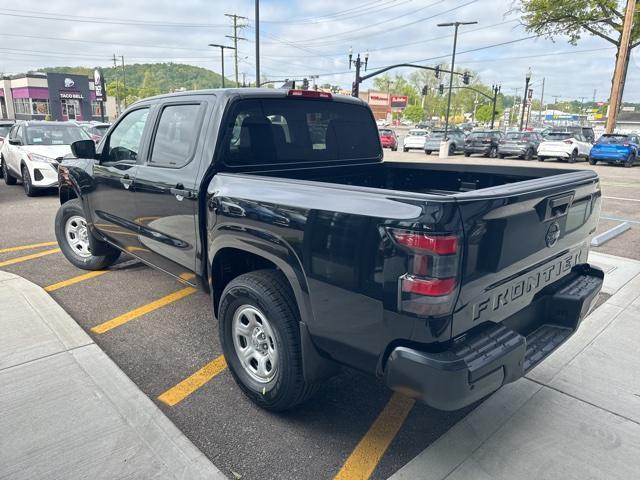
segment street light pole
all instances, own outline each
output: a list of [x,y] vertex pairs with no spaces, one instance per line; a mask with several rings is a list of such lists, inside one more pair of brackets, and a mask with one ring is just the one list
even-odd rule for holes
[[258,87],[260,80],[260,40],[259,33],[260,29],[259,12],[259,0],[255,0],[255,53],[256,57],[255,61],[256,73],[256,87]]
[[349,70],[353,64],[355,67],[355,80],[352,86],[352,96],[358,98],[359,96],[359,86],[362,80],[361,79],[360,71],[363,65],[365,72],[367,68],[369,55],[368,52],[365,53],[364,62],[361,60],[360,53],[358,53],[356,58],[357,59],[353,60],[353,51],[350,47],[348,56]]
[[494,85],[492,86],[493,94],[493,101],[492,112],[491,127],[489,128],[493,129],[494,127],[495,118],[496,112],[496,106],[498,93],[500,92],[501,87],[498,85]]
[[451,72],[450,77],[448,97],[446,113],[445,120],[445,125],[444,140],[448,142],[448,131],[452,92],[454,71],[455,65],[455,59],[457,43],[458,30],[460,25],[468,25],[477,24],[477,21],[473,21],[471,22],[455,22],[443,23],[436,25],[439,27],[447,27],[454,26],[454,39],[452,56],[451,67]]
[[222,84],[222,88],[225,88],[225,82],[224,63],[224,50],[226,49],[230,49],[235,50],[235,47],[228,46],[217,44],[210,44],[207,46],[214,47],[219,47],[221,50],[221,68]]
[[521,131],[523,130],[525,113],[527,107],[528,89],[532,74],[530,67],[526,75],[525,87],[523,95],[522,107],[522,111],[519,129]]

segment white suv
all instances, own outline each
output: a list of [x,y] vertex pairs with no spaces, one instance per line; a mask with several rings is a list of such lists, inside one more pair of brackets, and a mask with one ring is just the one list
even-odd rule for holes
[[428,135],[428,131],[423,129],[411,129],[405,137],[403,143],[403,151],[406,152],[411,149],[415,149],[424,150],[426,137]]
[[40,121],[30,121],[15,124],[11,129],[8,137],[0,150],[0,161],[5,183],[14,186],[19,178],[22,182],[25,192],[29,196],[34,195],[37,189],[56,187],[58,183],[57,168],[63,157],[71,154],[70,146],[74,141],[90,139],[89,135],[77,125],[72,123]]
[[579,159],[587,160],[591,151],[592,145],[581,133],[563,132],[549,132],[545,139],[538,147],[537,155],[539,162],[549,158],[557,158],[560,160],[566,160],[570,163],[573,163]]

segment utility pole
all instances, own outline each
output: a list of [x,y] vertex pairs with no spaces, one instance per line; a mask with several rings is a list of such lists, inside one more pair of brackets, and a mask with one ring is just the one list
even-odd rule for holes
[[224,14],[228,17],[233,19],[233,36],[228,35],[225,37],[232,39],[234,43],[235,57],[235,83],[237,88],[239,85],[238,57],[238,46],[237,44],[238,40],[248,40],[245,38],[238,36],[238,29],[244,28],[247,25],[238,25],[238,19],[247,20],[247,17],[240,16],[235,14]]
[[523,131],[524,122],[524,118],[527,107],[528,93],[528,88],[532,75],[530,67],[526,75],[525,87],[523,95],[522,107],[522,111],[519,129],[519,131]]
[[114,72],[115,76],[116,99],[116,116],[120,116],[120,102],[118,80],[118,73],[117,62],[115,52],[113,55]]
[[445,124],[444,141],[448,143],[448,137],[449,117],[450,113],[452,92],[454,71],[455,71],[455,59],[457,43],[457,39],[459,26],[464,25],[468,25],[477,24],[477,21],[470,22],[455,22],[443,23],[436,25],[439,27],[447,27],[454,26],[454,39],[452,57],[451,66],[450,71],[451,69],[448,97],[446,114],[445,119]]
[[542,81],[541,100],[541,105],[538,118],[538,122],[542,125],[542,112],[544,109],[544,98],[545,82],[545,78],[544,76]]
[[613,133],[616,126],[619,107],[622,99],[622,88],[629,58],[630,42],[636,4],[636,0],[627,0],[624,23],[620,43],[620,47],[615,68],[609,104],[609,111],[607,116],[606,133]]
[[224,61],[224,50],[227,49],[234,49],[234,47],[227,46],[218,44],[208,44],[208,46],[213,47],[219,47],[221,50],[221,84],[222,88],[225,88],[225,75],[224,66],[225,62]]
[[501,86],[499,85],[494,85],[492,88],[493,94],[492,111],[491,124],[490,128],[493,129],[494,127],[496,111],[496,107],[498,94],[501,90]]
[[[255,0],[255,50],[256,82],[256,87],[258,87],[260,82],[260,42],[259,33],[260,29],[259,14],[259,0]],[[314,86],[315,88],[315,81]]]
[[240,73],[242,74],[242,80],[243,78],[242,86],[245,87],[246,85],[246,73],[244,72]]
[[123,95],[125,110],[127,107],[127,101],[126,80],[126,74],[124,56],[121,56],[121,61],[123,80]]

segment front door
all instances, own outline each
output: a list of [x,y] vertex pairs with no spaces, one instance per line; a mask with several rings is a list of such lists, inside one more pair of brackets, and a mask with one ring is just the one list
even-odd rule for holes
[[139,229],[141,248],[134,252],[137,256],[163,270],[188,281],[192,279],[196,266],[196,260],[198,188],[196,181],[200,165],[198,147],[206,103],[195,102],[165,103],[159,111],[153,141],[148,153],[146,162],[140,162],[136,177],[136,224]]
[[73,103],[69,103],[67,106],[68,118],[70,120],[75,120],[76,118],[76,113],[75,106]]
[[98,153],[99,161],[95,164],[93,174],[94,188],[89,194],[89,201],[94,214],[93,221],[98,230],[106,236],[109,240],[129,252],[139,246],[138,237],[139,232],[135,222],[134,183],[136,176],[138,156],[144,153],[144,139],[148,133],[148,120],[150,107],[142,107],[131,111],[121,118],[104,143],[102,151]]

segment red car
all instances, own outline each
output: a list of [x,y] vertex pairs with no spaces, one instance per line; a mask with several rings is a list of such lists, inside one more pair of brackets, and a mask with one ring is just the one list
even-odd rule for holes
[[379,133],[381,144],[383,148],[389,148],[393,151],[397,151],[398,146],[398,142],[397,137],[394,131],[390,129],[379,129]]

